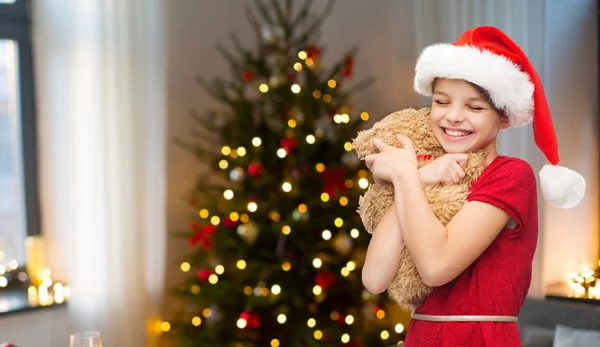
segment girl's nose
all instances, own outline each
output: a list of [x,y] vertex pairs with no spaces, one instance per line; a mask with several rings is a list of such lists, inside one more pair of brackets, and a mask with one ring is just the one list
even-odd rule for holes
[[463,118],[460,111],[455,110],[451,109],[447,111],[446,118],[450,123],[458,123],[462,122]]

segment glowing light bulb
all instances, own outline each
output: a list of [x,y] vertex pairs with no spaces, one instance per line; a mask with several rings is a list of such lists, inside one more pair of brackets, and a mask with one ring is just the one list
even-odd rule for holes
[[215,272],[220,275],[224,273],[224,266],[222,265],[217,265],[215,268]]
[[359,230],[354,228],[350,231],[350,235],[351,237],[356,239],[357,238],[358,238],[360,233]]
[[318,330],[316,330],[313,335],[316,340],[320,340],[323,336],[323,335],[322,331]]
[[289,192],[292,190],[292,186],[291,183],[287,182],[284,182],[282,185],[282,190],[285,192]]
[[321,259],[317,258],[315,258],[312,263],[315,268],[320,268],[322,266],[322,262]]
[[308,318],[307,325],[308,327],[312,328],[316,326],[316,320],[314,318],[310,318],[309,320]]
[[383,340],[387,340],[389,337],[389,332],[387,330],[383,330],[380,334],[381,339]]
[[251,142],[253,146],[257,147],[261,146],[262,142],[262,140],[258,137],[254,137]]
[[250,212],[254,212],[256,211],[258,207],[256,203],[254,202],[250,202],[249,204],[248,202],[247,208]]
[[345,333],[341,336],[341,341],[344,343],[348,343],[350,341],[350,337],[349,334]]
[[189,262],[183,262],[180,267],[183,272],[187,272],[189,271],[191,267]]
[[329,230],[324,230],[322,233],[322,237],[324,240],[328,240],[331,239],[332,234],[331,233]]
[[225,199],[230,200],[234,197],[234,192],[230,189],[228,189],[224,191],[223,195]]
[[226,156],[231,154],[231,148],[227,146],[223,146],[221,149],[221,153]]
[[287,318],[285,314],[279,314],[277,318],[277,320],[280,324],[284,324],[286,322]]
[[322,293],[322,289],[319,285],[315,285],[313,288],[313,294],[316,295],[320,295]]
[[271,287],[271,292],[275,295],[276,295],[280,294],[281,290],[281,287],[278,285],[276,284]]
[[300,93],[301,89],[300,85],[297,84],[293,84],[290,89],[291,89],[292,92],[296,94]]
[[280,158],[285,158],[287,154],[287,151],[283,148],[279,148],[277,151],[277,156]]
[[310,144],[314,144],[316,139],[314,135],[310,134],[306,136],[306,142]]
[[363,189],[364,189],[368,188],[369,184],[368,180],[365,178],[360,178],[358,182],[359,187]]
[[247,263],[243,260],[238,260],[236,264],[237,268],[241,270],[245,269],[247,265]]
[[268,92],[269,88],[267,84],[263,83],[259,86],[259,88],[260,92],[264,93]]

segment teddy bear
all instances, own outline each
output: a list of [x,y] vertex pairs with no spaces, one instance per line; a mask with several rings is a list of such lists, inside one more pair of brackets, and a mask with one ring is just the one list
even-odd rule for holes
[[[364,160],[366,156],[378,152],[371,140],[378,138],[389,145],[397,147],[401,147],[397,134],[405,135],[412,141],[417,157],[419,168],[442,156],[446,153],[434,135],[430,123],[430,108],[417,109],[409,108],[394,112],[375,123],[371,128],[359,131],[352,145],[360,160]],[[468,162],[465,169],[465,177],[457,184],[440,184],[424,187],[424,191],[433,212],[443,225],[447,225],[452,218],[465,203],[472,183],[479,177],[485,166],[485,154],[481,151],[476,151],[468,154]],[[411,311],[419,307],[427,295],[431,292],[431,288],[423,284],[416,267],[407,249],[403,245],[399,265],[394,278],[387,290],[390,298],[405,310]],[[372,182],[364,194],[359,198],[357,211],[367,232],[372,233],[394,200],[394,190],[391,183],[382,181]]]

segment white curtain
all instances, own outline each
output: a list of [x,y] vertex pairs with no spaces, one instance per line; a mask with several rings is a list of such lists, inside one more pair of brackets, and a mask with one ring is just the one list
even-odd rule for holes
[[33,2],[33,31],[38,107],[38,122],[43,231],[48,247],[48,261],[55,277],[67,279],[73,291],[68,306],[73,330],[97,329],[101,331],[106,346],[152,346],[157,344],[154,322],[159,319],[163,294],[165,239],[165,177],[164,32],[160,0],[46,0]]

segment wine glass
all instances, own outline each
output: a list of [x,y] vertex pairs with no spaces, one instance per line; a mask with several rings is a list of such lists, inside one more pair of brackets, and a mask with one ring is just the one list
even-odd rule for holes
[[102,347],[101,337],[100,336],[100,332],[96,331],[86,331],[74,333],[70,335],[70,347]]

